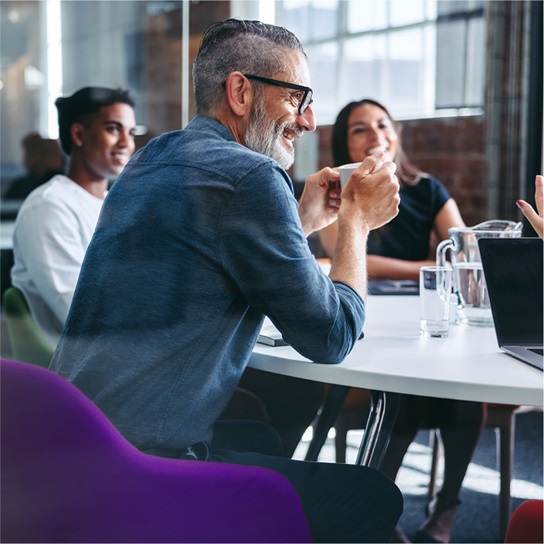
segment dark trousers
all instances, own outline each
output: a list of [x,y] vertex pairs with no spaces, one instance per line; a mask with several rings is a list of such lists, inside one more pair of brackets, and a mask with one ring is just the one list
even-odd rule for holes
[[403,497],[396,485],[383,473],[374,469],[353,465],[294,460],[274,454],[281,451],[281,441],[276,431],[262,422],[237,420],[233,421],[216,421],[213,440],[210,446],[202,442],[179,451],[162,449],[147,450],[149,454],[204,462],[209,461],[264,467],[285,475],[299,495],[314,542],[338,543],[342,542],[369,543],[388,543],[403,510]]
[[382,473],[370,468],[353,465],[300,461],[259,453],[212,449],[209,461],[266,467],[286,476],[296,490],[301,500],[314,542],[356,542],[387,543],[401,515],[403,507],[402,495],[394,483]]
[[301,461],[281,457],[281,440],[276,431],[268,425],[257,421],[216,421],[208,460],[269,468],[286,476],[298,493],[315,542],[362,542],[387,543],[402,513],[403,501],[400,491],[392,481],[382,473],[373,469],[354,465]]

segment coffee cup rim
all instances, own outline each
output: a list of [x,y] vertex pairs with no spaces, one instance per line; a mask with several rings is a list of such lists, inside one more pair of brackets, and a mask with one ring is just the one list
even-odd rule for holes
[[360,162],[352,162],[354,163],[349,163],[339,166],[339,169],[354,169],[358,167],[363,163]]

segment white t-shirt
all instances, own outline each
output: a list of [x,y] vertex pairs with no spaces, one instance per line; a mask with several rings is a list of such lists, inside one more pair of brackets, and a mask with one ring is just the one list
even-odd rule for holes
[[54,345],[56,345],[68,313],[85,253],[96,227],[103,202],[64,175],[56,175],[51,180],[35,189],[24,201],[17,216],[13,238],[14,265],[11,271],[12,284],[22,291],[29,305],[32,314]]

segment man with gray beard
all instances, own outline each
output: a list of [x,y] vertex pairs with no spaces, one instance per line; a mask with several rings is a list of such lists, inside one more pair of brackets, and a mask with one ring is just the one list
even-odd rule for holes
[[[338,192],[331,189],[340,176],[328,167],[308,178],[300,202],[295,201],[292,183],[285,170],[293,164],[295,139],[316,128],[306,56],[298,39],[286,29],[258,22],[229,19],[212,25],[205,31],[193,70],[197,115],[184,130],[161,135],[135,154],[109,194],[96,231],[85,258],[73,303],[51,368],[72,382],[99,406],[129,441],[148,454],[185,459],[209,460],[266,467],[286,475],[299,494],[315,542],[387,542],[402,512],[402,496],[394,484],[378,471],[366,467],[297,461],[250,451],[215,450],[214,424],[231,399],[250,357],[265,314],[269,316],[293,348],[312,361],[333,364],[343,361],[359,337],[365,317],[366,269],[364,254],[368,231],[384,224],[398,213],[398,186],[392,163],[384,163],[382,154],[367,158],[351,178],[338,207]],[[329,277],[324,275],[310,251],[305,237],[337,219],[340,234]]]

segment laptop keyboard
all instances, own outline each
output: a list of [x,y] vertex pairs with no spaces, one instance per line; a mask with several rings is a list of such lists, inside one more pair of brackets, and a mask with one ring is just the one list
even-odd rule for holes
[[543,356],[544,356],[544,349],[540,348],[529,348],[529,351],[533,352],[538,355]]

